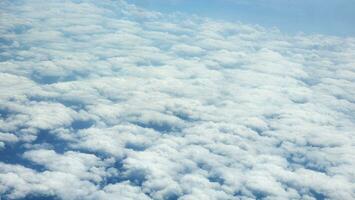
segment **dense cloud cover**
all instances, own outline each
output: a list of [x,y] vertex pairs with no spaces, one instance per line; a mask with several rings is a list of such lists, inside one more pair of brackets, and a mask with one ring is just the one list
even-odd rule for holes
[[121,1],[39,1],[5,1],[0,3],[0,198],[9,199],[154,199],[161,200],[224,199],[355,199],[355,39],[318,35],[285,35],[277,30],[242,24],[231,23],[175,13],[170,15],[147,11]]

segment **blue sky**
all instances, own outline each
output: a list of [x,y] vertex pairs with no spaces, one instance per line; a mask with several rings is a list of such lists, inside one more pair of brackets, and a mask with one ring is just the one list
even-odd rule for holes
[[290,33],[295,33],[299,32],[327,34],[341,36],[355,36],[355,0],[296,0],[244,0],[155,0],[130,0],[128,1],[145,8],[166,12],[170,12],[175,11],[191,13],[214,18],[232,21],[240,21],[246,23],[258,24],[268,28],[274,26],[284,31]]

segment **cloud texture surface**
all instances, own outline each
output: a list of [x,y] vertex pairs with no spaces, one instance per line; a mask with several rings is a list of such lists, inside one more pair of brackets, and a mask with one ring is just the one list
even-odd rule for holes
[[0,198],[9,199],[39,198],[72,200],[79,199],[155,199],[159,200],[226,199],[355,199],[355,83],[355,39],[318,35],[285,35],[277,30],[180,14],[162,14],[141,9],[121,1],[20,1],[1,1],[0,40]]

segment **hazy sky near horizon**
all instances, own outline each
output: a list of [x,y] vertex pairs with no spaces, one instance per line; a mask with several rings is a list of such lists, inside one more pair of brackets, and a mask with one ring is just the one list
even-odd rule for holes
[[139,6],[163,12],[178,12],[191,13],[213,18],[231,21],[239,21],[246,23],[257,24],[266,27],[276,27],[283,31],[291,34],[300,32],[316,34],[321,34],[341,36],[355,36],[355,26],[353,25],[355,20],[355,0],[338,0],[334,1],[328,0],[299,0],[297,1],[289,0],[207,0],[130,0],[128,1]]

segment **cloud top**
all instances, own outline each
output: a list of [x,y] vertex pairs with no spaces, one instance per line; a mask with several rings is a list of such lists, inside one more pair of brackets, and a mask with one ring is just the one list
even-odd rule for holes
[[320,35],[286,35],[277,30],[238,23],[231,23],[175,13],[165,14],[145,10],[122,1],[29,1],[1,1],[2,14],[0,29],[0,197],[6,199],[44,198],[53,199],[180,199],[351,199],[355,198],[354,150],[355,108],[355,39]]

